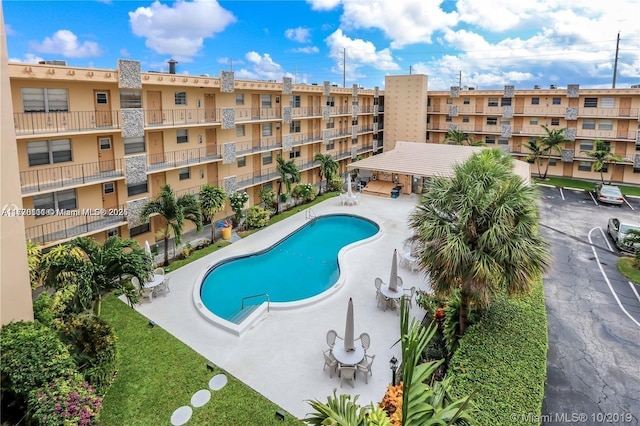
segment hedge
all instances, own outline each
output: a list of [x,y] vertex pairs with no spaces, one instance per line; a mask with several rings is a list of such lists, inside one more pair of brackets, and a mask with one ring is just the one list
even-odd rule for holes
[[459,396],[472,394],[477,411],[474,415],[479,424],[504,425],[531,424],[529,414],[534,415],[541,414],[545,386],[548,342],[546,310],[542,282],[538,281],[529,296],[501,300],[492,305],[487,311],[481,322],[469,327],[460,341],[460,345],[449,365],[449,374],[452,378],[452,390],[454,395]]

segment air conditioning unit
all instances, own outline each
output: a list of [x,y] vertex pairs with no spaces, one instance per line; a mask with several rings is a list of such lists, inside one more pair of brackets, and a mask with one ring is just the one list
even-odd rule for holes
[[541,86],[539,85],[534,85],[534,89],[537,90],[541,89]]
[[633,89],[637,89],[640,88],[640,84],[635,84],[631,85],[632,90]]
[[555,85],[550,85],[550,87],[548,88],[553,89],[557,89],[557,86]]

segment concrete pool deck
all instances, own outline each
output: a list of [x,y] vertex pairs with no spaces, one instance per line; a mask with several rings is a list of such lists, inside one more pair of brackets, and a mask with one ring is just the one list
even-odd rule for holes
[[[389,360],[394,356],[400,360],[400,345],[393,346],[399,337],[399,318],[395,311],[377,309],[374,282],[375,277],[388,281],[394,247],[401,252],[404,240],[410,236],[406,219],[417,203],[417,196],[413,194],[394,199],[363,195],[359,206],[341,206],[339,198],[332,198],[310,208],[316,216],[333,213],[351,213],[374,220],[381,228],[382,233],[379,238],[346,251],[340,266],[345,282],[338,291],[312,305],[284,311],[271,311],[239,337],[214,326],[197,312],[192,296],[194,286],[199,286],[198,278],[205,269],[223,259],[264,249],[306,223],[306,210],[168,274],[171,278],[171,292],[165,297],[160,297],[136,307],[138,311],[205,357],[295,416],[302,419],[311,410],[307,400],[316,399],[323,401],[337,388],[339,393],[360,395],[358,402],[363,405],[381,400],[391,379]],[[347,383],[341,389],[338,376],[330,379],[328,369],[324,371],[322,351],[327,348],[325,337],[328,330],[334,329],[343,337],[349,297],[354,299],[355,337],[366,331],[371,337],[371,345],[367,353],[375,356],[369,383],[365,384],[364,377],[359,374],[353,388]],[[417,289],[428,290],[428,283],[420,273],[400,267],[398,271],[407,289],[415,285]],[[286,265],[274,265],[273,270],[264,273],[287,274]],[[424,311],[414,305],[412,312],[416,318],[422,319]]]

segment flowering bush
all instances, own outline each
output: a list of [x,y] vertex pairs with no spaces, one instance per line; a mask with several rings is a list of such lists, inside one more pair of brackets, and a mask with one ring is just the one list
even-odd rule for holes
[[315,199],[317,190],[312,184],[307,183],[305,184],[300,184],[295,187],[292,194],[294,198],[299,199],[305,202],[311,201]]
[[94,389],[87,383],[75,376],[70,378],[59,378],[30,393],[29,402],[32,419],[36,424],[50,426],[86,426],[96,424],[102,403],[101,398],[95,395]]
[[234,192],[229,195],[230,205],[235,214],[234,217],[235,224],[238,225],[243,216],[243,210],[245,205],[249,199],[249,195],[244,191],[240,192]]
[[269,221],[269,211],[266,210],[259,206],[253,206],[248,209],[247,214],[247,225],[251,228],[255,229],[257,228],[261,228],[267,225]]

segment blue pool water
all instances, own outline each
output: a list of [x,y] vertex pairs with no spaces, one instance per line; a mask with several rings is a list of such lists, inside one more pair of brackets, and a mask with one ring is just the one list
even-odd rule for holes
[[[203,304],[216,315],[227,320],[233,320],[240,311],[243,297],[264,293],[268,293],[272,302],[288,302],[301,300],[320,294],[335,284],[339,276],[338,253],[344,246],[375,235],[379,229],[375,223],[365,219],[348,215],[330,215],[316,218],[268,249],[259,253],[231,259],[215,266],[205,276],[200,291]],[[265,297],[245,300],[245,306],[262,304],[265,300]]]

